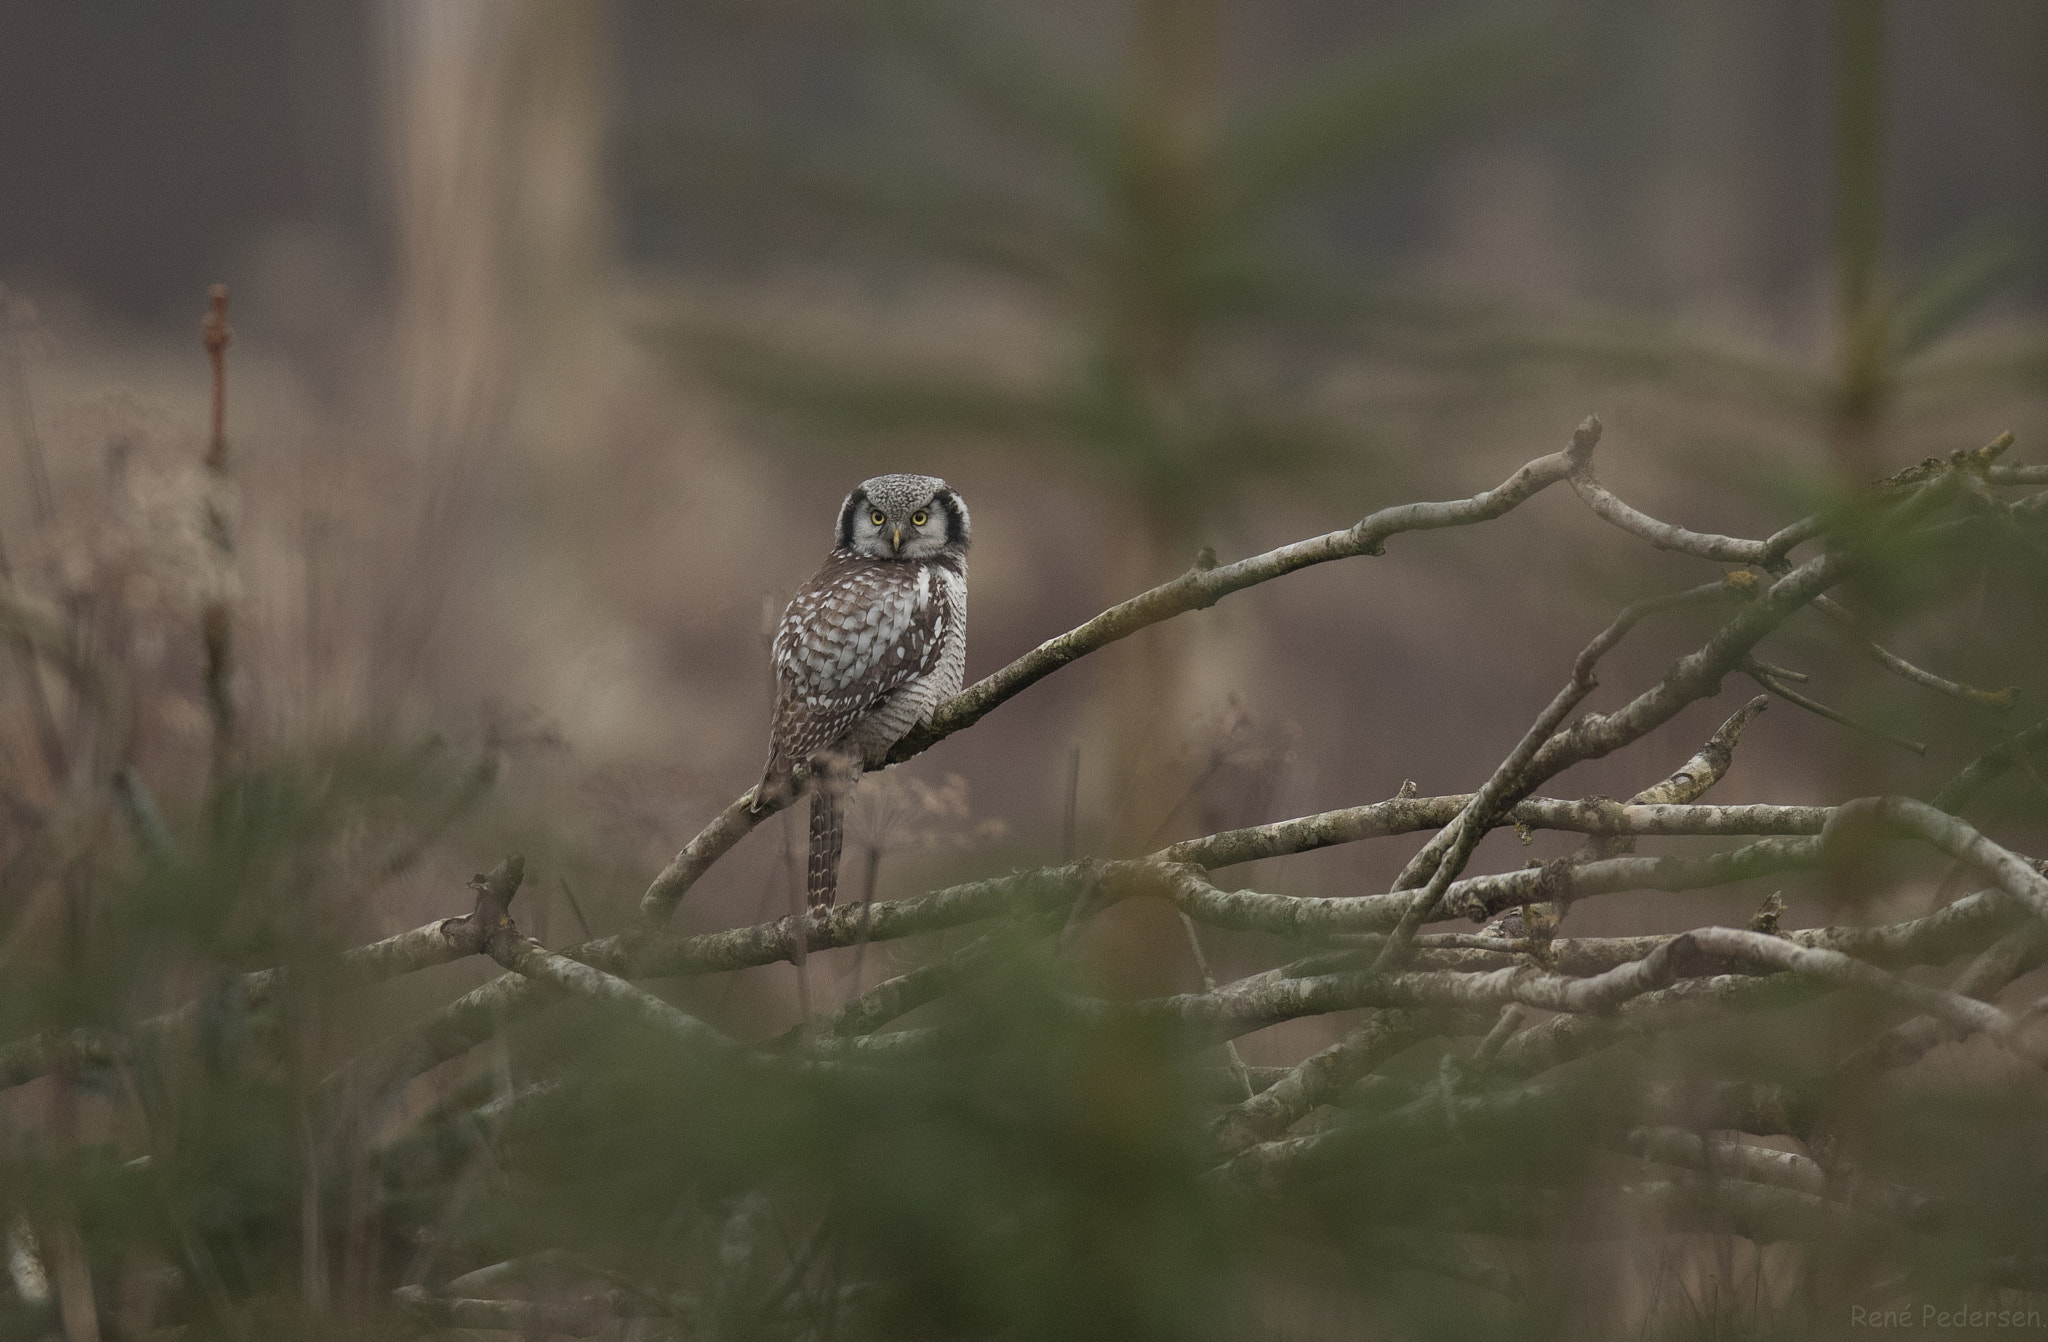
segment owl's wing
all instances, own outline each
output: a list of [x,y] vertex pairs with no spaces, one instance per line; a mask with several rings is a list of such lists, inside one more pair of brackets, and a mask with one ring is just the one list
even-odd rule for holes
[[778,627],[772,651],[779,689],[774,735],[774,753],[789,766],[803,761],[840,738],[885,695],[937,668],[950,615],[929,569],[922,565],[883,562],[836,554],[793,598]]

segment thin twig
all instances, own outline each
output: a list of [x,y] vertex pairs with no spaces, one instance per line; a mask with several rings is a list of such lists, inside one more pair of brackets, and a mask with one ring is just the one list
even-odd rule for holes
[[[1184,911],[1179,911],[1178,918],[1205,992],[1216,992],[1216,980],[1211,970],[1194,923]],[[1240,1082],[1248,1100],[1258,1093],[1251,1081],[1243,1059],[1234,1041],[1225,1041],[1224,1048],[1229,1066]]]
[[1748,659],[1741,668],[1762,687],[1792,704],[1825,719],[1913,753],[1925,755],[1929,748],[1926,743],[1903,738],[1867,723],[1862,722],[1793,690],[1755,659]]
[[2009,686],[1996,691],[1986,691],[1935,675],[1899,657],[1876,642],[1853,613],[1828,597],[1815,598],[1814,607],[1847,631],[1860,649],[1878,665],[1912,683],[1977,707],[2000,713],[2009,711],[2017,700],[2017,688]]
[[1227,1155],[1274,1137],[1384,1061],[1409,1048],[1444,1023],[1442,1017],[1396,1010],[1377,1012],[1337,1042],[1303,1060],[1269,1088],[1228,1109],[1213,1122],[1212,1129],[1218,1148]]

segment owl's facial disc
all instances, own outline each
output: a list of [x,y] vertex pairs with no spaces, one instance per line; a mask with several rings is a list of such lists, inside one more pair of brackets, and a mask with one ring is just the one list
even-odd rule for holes
[[964,512],[955,495],[943,482],[932,476],[882,476],[863,483],[848,499],[842,514],[839,544],[874,558],[914,560],[934,558],[951,546],[966,548]]

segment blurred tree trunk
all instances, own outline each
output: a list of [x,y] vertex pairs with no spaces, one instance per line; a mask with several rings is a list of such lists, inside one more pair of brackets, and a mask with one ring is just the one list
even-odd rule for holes
[[1882,473],[1884,456],[1880,421],[1890,372],[1890,303],[1883,279],[1887,77],[1885,0],[1836,0],[1835,143],[1833,214],[1837,283],[1838,384],[1832,446],[1843,486],[1854,490]]
[[450,2],[428,6],[390,4],[384,22],[397,281],[392,349],[396,385],[393,476],[407,483],[400,496],[385,500],[391,566],[377,595],[375,660],[358,679],[361,707],[416,702],[430,685],[446,594],[461,572],[461,547],[484,515],[515,424],[515,393],[528,413],[548,401],[546,383],[529,375],[576,338],[575,314],[603,276],[610,234],[601,167],[611,111],[609,5],[586,0],[519,0],[514,4]]
[[[1865,487],[1887,471],[1883,424],[1891,365],[1890,296],[1884,284],[1887,0],[1836,0],[1833,216],[1837,289],[1835,327],[1838,363],[1831,445],[1840,488],[1847,494]],[[1868,793],[1889,793],[1898,774],[1893,748],[1855,730],[1842,733],[1834,751],[1835,785]],[[1863,721],[1882,720],[1890,705],[1877,669],[1861,659],[1848,659],[1839,691],[1849,711]],[[1869,881],[1870,871],[1845,851],[1831,859],[1826,890],[1836,906],[1852,906]],[[1883,639],[1883,626],[1872,619],[1872,633]]]
[[[1187,567],[1194,557],[1199,510],[1189,478],[1202,428],[1194,379],[1202,319],[1197,275],[1208,240],[1211,184],[1218,123],[1219,6],[1216,0],[1141,0],[1135,7],[1128,59],[1123,206],[1128,254],[1109,287],[1104,340],[1112,396],[1128,401],[1130,441],[1122,446],[1134,459],[1141,497],[1118,576],[1117,599],[1158,583]],[[1201,654],[1199,629],[1188,621],[1145,630],[1112,684],[1110,852],[1129,852],[1144,844],[1177,794],[1176,746],[1190,715],[1189,669]]]

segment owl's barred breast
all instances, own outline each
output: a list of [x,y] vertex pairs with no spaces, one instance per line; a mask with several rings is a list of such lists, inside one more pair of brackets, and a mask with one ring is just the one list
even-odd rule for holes
[[[964,675],[965,622],[965,573],[956,574],[937,564],[927,569],[935,589],[928,599],[939,613],[936,622],[936,657],[930,659],[931,670],[891,692],[854,726],[845,739],[849,748],[857,749],[865,765],[878,766],[897,742],[945,700],[960,692]],[[908,654],[908,647],[893,649],[898,656]]]
[[775,637],[774,656],[779,692],[773,744],[775,756],[792,766],[837,743],[872,766],[935,706],[960,690],[964,671],[965,625],[965,558],[953,554],[934,561],[888,561],[838,549],[792,601]]

